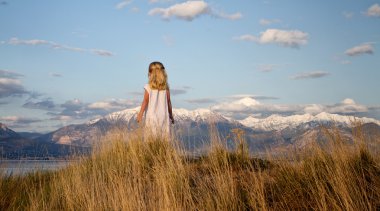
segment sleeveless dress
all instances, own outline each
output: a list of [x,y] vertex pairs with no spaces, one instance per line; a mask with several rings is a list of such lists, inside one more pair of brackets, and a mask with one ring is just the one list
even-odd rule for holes
[[149,84],[145,84],[144,89],[149,93],[149,100],[145,116],[145,135],[150,136],[161,138],[169,138],[170,130],[170,123],[169,116],[166,90],[155,90],[150,88]]

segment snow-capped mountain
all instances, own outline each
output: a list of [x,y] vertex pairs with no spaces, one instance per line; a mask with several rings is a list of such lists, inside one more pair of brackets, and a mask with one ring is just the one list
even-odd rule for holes
[[[340,130],[347,140],[352,140],[353,136],[350,129],[350,123],[355,120],[370,124],[377,125],[370,131],[380,131],[380,121],[369,118],[357,118],[350,116],[344,116],[335,114],[323,113],[316,115],[305,114],[301,115],[284,116],[274,115],[261,119],[250,117],[240,121],[227,118],[220,114],[210,109],[198,109],[194,110],[178,109],[173,109],[175,124],[171,127],[176,139],[180,141],[186,150],[201,152],[214,137],[218,137],[221,142],[231,148],[233,148],[235,143],[231,133],[232,129],[239,128],[243,130],[245,134],[245,138],[251,152],[264,152],[268,148],[277,149],[296,147],[304,147],[315,141],[319,143],[325,143],[328,138],[326,136],[319,126],[322,124],[330,126],[333,121],[335,125],[340,126]],[[136,107],[109,114],[101,118],[90,121],[84,124],[73,125],[72,124],[40,137],[38,140],[62,145],[81,146],[90,147],[94,143],[100,140],[102,136],[115,127],[122,128],[123,130],[132,131],[138,127],[136,118],[140,108]],[[250,104],[255,102],[251,101],[241,102]]]
[[0,138],[18,137],[19,137],[19,134],[18,134],[14,131],[10,129],[4,124],[0,123]]
[[[235,122],[219,114],[208,109],[203,109],[189,110],[181,108],[178,109],[173,109],[173,115],[176,122],[190,121],[199,122],[225,122],[230,121]],[[109,114],[102,118],[95,119],[87,122],[88,126],[99,122],[100,121],[106,121],[112,123],[118,122],[122,121],[127,122],[135,121],[137,117],[140,107],[135,107],[137,108],[127,109]]]
[[278,131],[282,130],[286,128],[294,129],[303,124],[315,124],[319,125],[329,123],[335,124],[336,126],[351,127],[353,122],[357,121],[363,123],[375,123],[380,125],[380,121],[375,119],[371,118],[362,117],[362,118],[351,116],[347,116],[323,112],[316,115],[307,114],[299,115],[284,116],[276,115],[272,115],[266,118],[261,119],[255,118],[251,116],[245,119],[238,121],[248,127],[258,130],[269,131],[274,131],[272,130]]

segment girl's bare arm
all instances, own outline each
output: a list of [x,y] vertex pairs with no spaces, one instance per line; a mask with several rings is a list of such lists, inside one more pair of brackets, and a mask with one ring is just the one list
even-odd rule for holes
[[142,121],[142,117],[144,113],[149,102],[149,94],[145,89],[144,97],[140,110],[139,115],[138,113],[137,121],[140,123]]
[[170,91],[171,90],[167,89],[167,101],[168,107],[169,117],[171,121],[172,124],[174,124],[174,120],[172,112],[172,106],[170,96]]

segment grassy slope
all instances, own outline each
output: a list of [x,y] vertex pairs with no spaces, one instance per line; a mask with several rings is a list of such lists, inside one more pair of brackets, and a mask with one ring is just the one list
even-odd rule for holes
[[197,159],[185,157],[179,149],[161,140],[142,141],[139,137],[135,137],[119,132],[113,132],[104,138],[107,144],[102,145],[88,158],[83,158],[81,162],[56,172],[39,172],[21,177],[3,177],[0,181],[0,210],[13,209],[44,210],[149,210],[153,209],[188,210],[241,210],[245,209],[278,210],[312,209],[323,210],[380,210],[380,158],[367,150],[359,135],[355,147],[347,147],[341,144],[338,135],[331,135],[332,144],[328,152],[316,146],[294,154],[289,154],[282,159],[277,158],[264,160],[249,158],[241,136],[237,132],[236,139],[241,144],[235,153],[228,152],[213,139],[209,155]]

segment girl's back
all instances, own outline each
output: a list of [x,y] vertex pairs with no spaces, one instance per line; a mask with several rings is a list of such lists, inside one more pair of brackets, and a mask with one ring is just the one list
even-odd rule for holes
[[144,94],[144,98],[137,120],[141,123],[143,114],[145,113],[145,130],[148,135],[159,136],[166,138],[168,138],[170,133],[170,123],[174,123],[174,119],[172,113],[172,109],[170,97],[170,92],[167,81],[167,75],[164,66],[159,62],[152,62],[149,66],[149,71],[148,75],[149,79],[149,83],[144,86],[145,91]]
[[162,130],[163,133],[169,132],[170,123],[169,118],[168,106],[167,99],[167,90],[163,90],[151,89],[148,83],[144,87],[144,89],[148,92],[149,96],[149,100],[146,112],[146,126],[155,134]]

